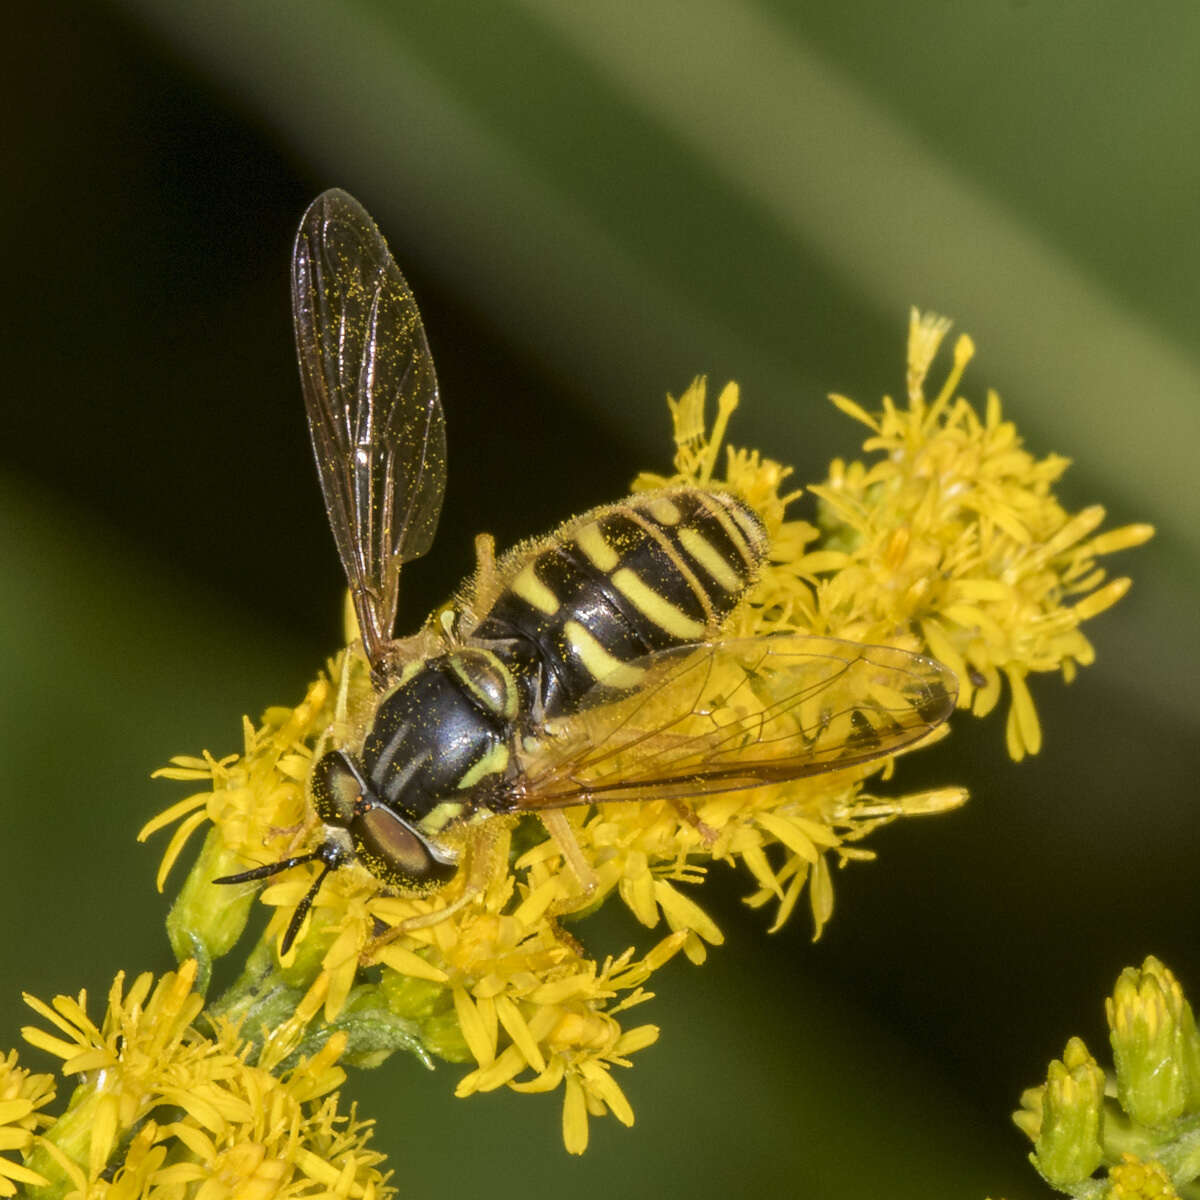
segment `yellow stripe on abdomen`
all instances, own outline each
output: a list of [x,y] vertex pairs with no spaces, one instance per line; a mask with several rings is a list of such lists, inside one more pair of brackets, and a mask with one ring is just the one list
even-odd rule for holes
[[678,531],[677,536],[681,546],[726,592],[735,593],[741,591],[746,585],[746,578],[739,574],[711,543],[697,529],[686,527]]
[[618,565],[620,557],[616,549],[611,546],[604,536],[598,522],[591,522],[584,525],[575,532],[574,537],[575,543],[590,563],[600,571],[610,572]]
[[574,620],[567,620],[562,629],[569,648],[593,679],[608,686],[622,689],[635,687],[644,677],[645,669],[623,663],[612,655],[585,626]]
[[630,568],[620,568],[611,577],[614,586],[641,614],[661,629],[681,642],[698,641],[704,636],[705,628],[702,623],[690,617],[645,583]]
[[682,514],[678,506],[668,496],[653,496],[643,500],[642,505],[645,509],[656,521],[665,526],[675,526],[682,518]]
[[513,579],[510,587],[512,592],[536,609],[548,615],[553,615],[558,611],[559,601],[555,593],[535,574],[534,563],[530,562],[523,567]]

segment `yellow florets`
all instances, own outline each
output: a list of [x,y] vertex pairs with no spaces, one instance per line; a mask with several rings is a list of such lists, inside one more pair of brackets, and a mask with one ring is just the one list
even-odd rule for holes
[[[818,933],[832,911],[832,867],[871,856],[860,842],[884,821],[952,809],[967,796],[959,786],[891,797],[866,790],[869,776],[890,774],[892,758],[878,758],[788,782],[672,801],[612,802],[550,813],[545,819],[492,818],[450,831],[464,864],[454,882],[433,896],[392,896],[360,865],[337,871],[324,883],[291,953],[280,963],[273,952],[319,867],[295,866],[256,895],[274,911],[260,947],[295,1003],[287,1037],[299,1038],[308,1024],[336,1037],[351,1007],[416,1028],[414,1051],[476,1065],[457,1087],[461,1096],[505,1086],[521,1091],[564,1089],[564,1138],[573,1153],[587,1145],[587,1116],[609,1111],[628,1124],[633,1115],[611,1071],[658,1037],[654,1025],[623,1028],[620,1014],[648,997],[642,985],[678,950],[698,963],[723,934],[691,893],[713,860],[745,865],[754,883],[750,905],[777,905],[776,928],[789,917],[806,890]],[[1037,749],[1040,736],[1025,677],[1055,669],[1069,676],[1093,654],[1078,625],[1120,597],[1128,581],[1105,582],[1095,556],[1146,540],[1147,526],[1094,535],[1104,513],[1095,507],[1073,516],[1062,510],[1051,490],[1067,461],[1029,456],[992,395],[983,418],[954,394],[971,353],[970,340],[959,338],[949,378],[932,401],[924,395],[925,379],[948,324],[915,316],[910,333],[907,408],[885,399],[879,415],[837,396],[835,404],[872,431],[863,448],[872,463],[833,461],[827,480],[807,489],[820,504],[812,522],[791,514],[802,491],[788,486],[791,470],[755,451],[725,446],[725,431],[739,398],[735,384],[722,390],[711,430],[705,421],[702,379],[670,405],[675,428],[675,474],[639,476],[635,491],[685,484],[732,492],[759,513],[769,538],[769,554],[749,595],[730,620],[724,636],[740,640],[775,633],[812,635],[930,655],[958,674],[960,704],[981,716],[996,704],[1005,677],[1012,696],[1007,738],[1014,758]],[[309,851],[320,832],[307,787],[315,752],[341,740],[334,713],[369,710],[374,695],[360,654],[350,649],[333,661],[296,710],[272,709],[258,728],[247,724],[242,756],[175,759],[163,775],[204,785],[147,826],[142,835],[183,818],[164,855],[159,886],[189,835],[207,821],[214,826],[173,910],[170,929],[177,954],[210,960],[230,948],[248,920],[256,890],[217,888],[213,878]],[[616,894],[643,926],[670,931],[641,959],[632,950],[598,963],[561,926]],[[355,1061],[377,1063],[402,1042],[355,1048]]]
[[344,1048],[344,1037],[334,1037],[317,1053],[284,1070],[278,1043],[269,1044],[253,1063],[235,1028],[222,1022],[212,1038],[195,1028],[204,1000],[194,989],[197,963],[191,959],[156,983],[148,973],[138,977],[126,990],[122,973],[113,981],[105,1017],[96,1025],[87,1014],[87,997],[57,997],[51,1005],[27,996],[26,1001],[57,1033],[32,1026],[24,1031],[27,1042],[63,1060],[62,1071],[89,1081],[40,1143],[33,1159],[41,1172],[65,1180],[67,1195],[91,1200],[166,1199],[203,1184],[203,1196],[279,1198],[339,1194],[381,1198],[394,1194],[377,1168],[383,1156],[366,1148],[372,1124],[338,1112],[336,1091],[345,1075],[336,1063]]
[[1013,424],[1002,419],[999,396],[989,391],[984,418],[954,392],[975,348],[966,335],[957,340],[950,375],[932,401],[923,393],[927,372],[949,323],[912,313],[907,408],[898,408],[886,397],[882,413],[871,415],[844,397],[833,397],[839,408],[872,430],[863,451],[883,456],[873,463],[834,461],[826,484],[809,489],[823,502],[821,521],[828,543],[845,546],[846,559],[836,570],[821,575],[812,616],[814,627],[868,640],[897,628],[912,629],[930,653],[955,671],[960,681],[959,703],[981,717],[992,710],[1007,678],[1012,698],[1007,725],[1007,745],[1014,760],[1039,750],[1042,736],[1025,677],[1034,672],[1060,671],[1069,682],[1077,667],[1092,663],[1095,651],[1078,626],[1117,601],[1129,587],[1129,579],[1106,580],[1096,557],[1145,542],[1154,532],[1148,525],[1131,525],[1092,537],[1105,515],[1098,505],[1072,515],[1062,508],[1051,490],[1070,462],[1056,454],[1037,460],[1025,450]]
[[43,1176],[7,1156],[13,1151],[28,1158],[34,1144],[37,1131],[51,1124],[53,1119],[41,1110],[55,1098],[54,1080],[51,1075],[34,1074],[19,1066],[16,1051],[11,1051],[5,1056],[0,1056],[0,1152],[0,1197],[17,1195],[17,1185],[44,1186],[47,1181]]
[[802,520],[784,520],[782,508],[801,493],[779,494],[790,471],[754,452],[728,448],[725,478],[715,472],[718,445],[738,396],[733,384],[723,390],[711,439],[704,436],[704,383],[698,379],[672,408],[676,426],[676,477],[639,476],[638,488],[693,481],[726,486],[754,506],[767,524],[773,550],[747,612],[752,633],[775,627],[923,650],[955,671],[960,680],[959,705],[983,717],[996,705],[1006,677],[1013,697],[1007,728],[1008,748],[1015,759],[1040,749],[1040,731],[1025,677],[1032,672],[1060,671],[1069,681],[1095,654],[1078,626],[1116,602],[1130,587],[1127,577],[1106,582],[1096,557],[1143,543],[1154,533],[1148,525],[1131,525],[1093,536],[1105,516],[1100,505],[1068,514],[1051,491],[1070,461],[1055,454],[1037,460],[1023,448],[1013,424],[1002,419],[999,397],[989,391],[984,418],[954,392],[975,349],[969,336],[957,339],[951,372],[932,401],[925,396],[925,378],[951,323],[913,311],[909,336],[906,408],[885,397],[881,413],[872,414],[844,396],[831,397],[839,409],[872,430],[862,450],[881,457],[871,464],[834,459],[827,480],[806,489],[819,500],[818,528]]

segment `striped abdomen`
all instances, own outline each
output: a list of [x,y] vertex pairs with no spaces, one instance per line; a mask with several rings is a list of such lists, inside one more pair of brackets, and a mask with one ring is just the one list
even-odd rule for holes
[[549,717],[571,710],[598,681],[617,688],[636,687],[640,671],[628,665],[652,652],[713,638],[753,581],[766,549],[766,533],[758,516],[741,501],[725,493],[682,488],[632,497],[618,504],[598,508],[562,526],[541,548],[508,558],[500,566],[509,576],[506,586],[472,632],[472,639],[507,644],[503,656],[535,673],[542,712]]

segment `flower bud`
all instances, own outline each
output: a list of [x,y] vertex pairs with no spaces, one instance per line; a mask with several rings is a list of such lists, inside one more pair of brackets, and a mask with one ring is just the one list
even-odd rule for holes
[[214,826],[209,832],[199,855],[174,902],[167,917],[167,932],[173,952],[180,963],[194,957],[199,963],[198,991],[205,990],[213,961],[228,952],[238,940],[246,925],[258,888],[254,883],[227,886],[214,884],[212,880],[244,868],[244,862],[225,848],[220,830]]
[[1196,1030],[1192,1012],[1174,975],[1158,960],[1149,956],[1141,970],[1126,968],[1118,979],[1112,996],[1105,1001],[1116,1072],[1119,1102],[1132,1119],[1144,1126],[1156,1127],[1174,1119],[1196,1103],[1199,1088],[1195,1075],[1197,1060]]
[[1105,1076],[1079,1038],[1072,1038],[1067,1044],[1062,1060],[1052,1061],[1048,1070],[1047,1081],[1041,1091],[1041,1123],[1035,1139],[1034,1163],[1046,1181],[1056,1188],[1065,1188],[1089,1178],[1102,1162],[1103,1156],[1099,1135]]

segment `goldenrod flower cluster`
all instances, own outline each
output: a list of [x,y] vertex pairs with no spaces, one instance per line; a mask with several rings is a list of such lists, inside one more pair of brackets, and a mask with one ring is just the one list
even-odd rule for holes
[[[307,784],[317,755],[360,736],[375,703],[369,672],[354,639],[293,708],[275,708],[245,727],[241,754],[176,758],[160,775],[197,788],[146,826],[141,837],[175,824],[159,870],[160,889],[192,834],[207,826],[203,846],[172,907],[167,929],[182,969],[156,986],[143,976],[125,994],[118,978],[103,1025],[90,1025],[82,999],[35,1006],[66,1038],[29,1035],[88,1082],[48,1136],[36,1141],[44,1087],[8,1068],[21,1099],[9,1118],[28,1167],[0,1160],[0,1184],[22,1170],[57,1171],[80,1196],[303,1195],[310,1184],[337,1195],[386,1194],[362,1124],[336,1113],[337,1062],[376,1067],[397,1050],[469,1065],[456,1093],[563,1091],[562,1137],[573,1154],[586,1149],[589,1117],[610,1113],[630,1125],[634,1115],[615,1075],[660,1034],[657,1026],[629,1022],[655,971],[680,951],[697,964],[724,935],[694,894],[712,861],[745,866],[754,884],[747,903],[776,906],[776,929],[806,893],[818,934],[832,912],[832,867],[871,856],[860,842],[883,821],[952,809],[967,797],[960,786],[898,796],[867,789],[867,779],[892,773],[888,756],[778,784],[697,797],[693,803],[624,801],[518,818],[493,817],[447,830],[446,842],[463,863],[454,881],[434,895],[395,895],[357,863],[329,874],[288,953],[280,955],[284,933],[320,867],[304,862],[258,885],[216,886],[213,879],[309,852],[323,837]],[[735,493],[759,512],[769,536],[769,560],[727,629],[730,639],[796,632],[930,655],[957,674],[959,705],[983,716],[1009,688],[1008,743],[1015,758],[1037,749],[1041,738],[1026,678],[1037,671],[1071,673],[1093,655],[1078,625],[1119,598],[1128,581],[1105,582],[1096,556],[1146,539],[1142,525],[1096,535],[1101,509],[1068,515],[1051,493],[1066,460],[1032,458],[991,395],[983,418],[955,393],[972,348],[960,337],[949,378],[931,399],[925,381],[947,324],[913,315],[905,405],[886,399],[879,414],[836,396],[837,407],[868,426],[867,462],[834,460],[827,480],[806,489],[820,502],[814,523],[797,517],[788,467],[725,441],[739,392],[727,385],[709,427],[702,379],[671,404],[676,446],[673,474],[639,476],[635,491],[687,483]],[[613,896],[655,935],[647,947],[598,957],[577,939],[581,919]],[[260,901],[271,913],[241,979],[224,997],[203,1004],[212,964],[236,945]],[[184,1114],[160,1126],[150,1113],[168,1102]]]
[[[220,1022],[213,1038],[195,1028],[204,1001],[196,990],[196,962],[190,960],[155,984],[150,974],[141,975],[126,989],[122,973],[112,983],[106,1014],[98,1026],[87,1014],[87,997],[58,997],[49,1005],[27,995],[26,1001],[56,1032],[33,1026],[23,1031],[30,1044],[61,1059],[63,1073],[82,1081],[50,1136],[39,1138],[23,1174],[7,1173],[28,1185],[49,1187],[72,1200],[159,1200],[331,1196],[387,1197],[394,1193],[377,1167],[383,1156],[366,1148],[372,1124],[338,1112],[336,1091],[345,1075],[337,1064],[345,1039],[332,1038],[319,1053],[284,1067],[292,1046],[286,1036],[275,1036],[253,1056],[230,1023]],[[119,1150],[122,1162],[114,1171],[112,1158]]]
[[1105,1072],[1078,1037],[1069,1040],[1062,1059],[1050,1063],[1045,1084],[1026,1090],[1014,1119],[1035,1145],[1030,1159],[1048,1184],[1068,1194],[1114,1200],[1175,1200],[1200,1180],[1200,1158],[1195,1147],[1200,1124],[1200,1042],[1193,1011],[1173,973],[1155,957],[1147,957],[1141,969],[1125,968],[1105,1004],[1114,1068]]

